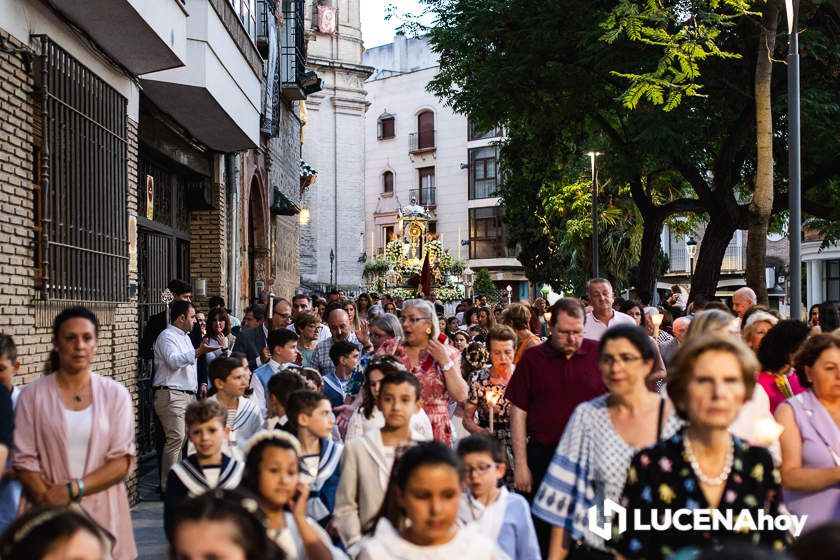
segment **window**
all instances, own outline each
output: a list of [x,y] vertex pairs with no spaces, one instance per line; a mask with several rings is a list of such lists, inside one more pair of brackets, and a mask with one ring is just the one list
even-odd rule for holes
[[289,100],[301,100],[306,98],[301,85],[305,71],[305,47],[306,43],[303,13],[303,0],[285,0],[283,14],[285,21],[282,30],[283,35],[281,39],[281,75],[283,94]]
[[257,31],[256,16],[257,9],[256,4],[256,0],[228,0],[238,18],[250,37],[254,40]]
[[382,176],[383,193],[393,193],[394,187],[394,177],[393,172],[389,171],[385,171]]
[[126,132],[127,100],[88,69],[46,37],[41,36],[43,63],[47,66],[46,83],[38,84],[46,99],[43,133],[49,150],[48,160],[42,157],[38,171],[47,163],[50,171],[48,188],[41,190],[37,212],[43,231],[37,238],[37,277],[42,297],[47,299],[98,302],[126,302],[128,277],[127,195],[128,153]]
[[410,190],[410,199],[414,199],[417,204],[425,206],[435,205],[435,167],[426,167],[418,169],[419,188]]
[[384,248],[387,244],[389,242],[393,239],[394,235],[394,226],[392,225],[382,227],[382,247]]
[[469,199],[476,199],[488,198],[496,196],[497,188],[497,160],[498,152],[496,147],[491,146],[469,150]]
[[825,301],[833,301],[840,300],[840,261],[836,260],[830,260],[824,262],[825,272],[825,276],[826,296]]
[[379,140],[395,138],[395,117],[386,113],[381,116],[378,120],[378,135],[377,137]]
[[492,129],[488,131],[477,130],[475,124],[472,119],[468,119],[468,139],[469,141],[493,138],[500,137],[502,134],[502,129],[498,127]]
[[410,135],[410,150],[417,151],[427,150],[435,148],[435,130],[434,113],[431,111],[424,111],[419,114],[417,118],[417,132]]
[[502,221],[502,210],[498,207],[486,207],[482,208],[473,208],[469,210],[470,254],[471,259],[503,258],[509,256],[505,241],[504,225]]

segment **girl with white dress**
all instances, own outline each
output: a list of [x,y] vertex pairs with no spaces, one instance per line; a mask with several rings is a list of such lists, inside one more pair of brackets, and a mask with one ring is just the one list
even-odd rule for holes
[[358,560],[450,560],[464,558],[480,558],[490,560],[509,559],[491,539],[481,535],[474,525],[459,529],[457,522],[462,490],[463,475],[459,459],[449,447],[437,441],[421,443],[408,449],[397,461],[392,474],[381,511],[367,529],[368,535],[361,542]]
[[288,560],[343,560],[348,557],[332,544],[329,536],[317,523],[306,515],[306,508],[310,487],[300,481],[300,467],[301,447],[297,439],[287,432],[280,430],[266,430],[257,434],[248,442],[242,486],[259,496],[260,507],[266,518],[266,528],[269,536],[284,552]]

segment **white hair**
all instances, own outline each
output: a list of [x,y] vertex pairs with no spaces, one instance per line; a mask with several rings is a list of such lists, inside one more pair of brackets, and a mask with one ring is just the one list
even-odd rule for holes
[[431,338],[436,339],[440,333],[439,324],[433,303],[423,299],[411,299],[403,302],[403,313],[405,313],[411,306],[419,310],[424,319],[430,321],[432,333],[431,332]]
[[757,296],[754,290],[748,287],[742,287],[737,290],[733,293],[733,297],[740,296],[745,298],[749,300],[753,304],[757,304]]

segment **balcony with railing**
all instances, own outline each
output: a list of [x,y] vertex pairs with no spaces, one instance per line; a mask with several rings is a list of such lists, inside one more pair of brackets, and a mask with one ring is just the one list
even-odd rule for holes
[[285,6],[284,12],[285,24],[282,30],[281,47],[281,69],[282,91],[285,98],[289,100],[302,100],[306,98],[302,83],[306,72],[305,65],[305,34],[303,8],[303,0],[290,0]]
[[436,130],[425,130],[412,133],[409,136],[409,153],[417,153],[434,150],[436,149]]
[[409,200],[413,201],[422,206],[429,207],[433,207],[436,205],[435,192],[435,187],[423,187],[425,188],[411,189],[409,191]]

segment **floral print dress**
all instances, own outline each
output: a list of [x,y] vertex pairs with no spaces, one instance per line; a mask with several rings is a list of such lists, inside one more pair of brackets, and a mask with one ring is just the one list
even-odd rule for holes
[[[626,558],[665,559],[681,549],[692,548],[721,548],[725,543],[735,541],[780,551],[789,541],[788,533],[774,529],[729,531],[723,528],[716,531],[708,530],[680,531],[672,526],[664,530],[636,531],[634,525],[635,517],[630,512],[641,510],[643,522],[649,523],[651,510],[658,510],[660,519],[664,511],[711,509],[688,460],[683,442],[684,430],[668,440],[639,452],[632,460],[620,503],[627,509],[627,530],[613,540],[614,548]],[[730,509],[734,520],[744,510],[751,512],[754,520],[760,510],[773,517],[780,514],[780,476],[767,449],[751,446],[732,435],[735,445],[732,469],[726,481],[723,495],[717,509],[723,513]],[[613,524],[613,534],[617,532],[617,524]]]
[[476,406],[477,422],[478,426],[485,428],[490,428],[490,410],[487,395],[498,400],[494,411],[493,434],[503,445],[508,461],[508,467],[505,477],[505,483],[509,488],[513,488],[513,458],[510,425],[510,403],[505,397],[506,384],[491,383],[491,365],[472,373],[468,382],[469,387],[468,402]]
[[[422,406],[428,416],[431,423],[434,439],[450,446],[452,445],[452,428],[449,410],[449,402],[450,398],[446,388],[444,372],[439,364],[431,358],[426,350],[421,351],[419,355],[418,364],[411,366],[403,343],[396,340],[388,340],[376,351],[376,355],[392,355],[411,373],[420,381]],[[448,345],[444,345],[450,360],[457,363],[460,359],[460,354],[457,349]]]

